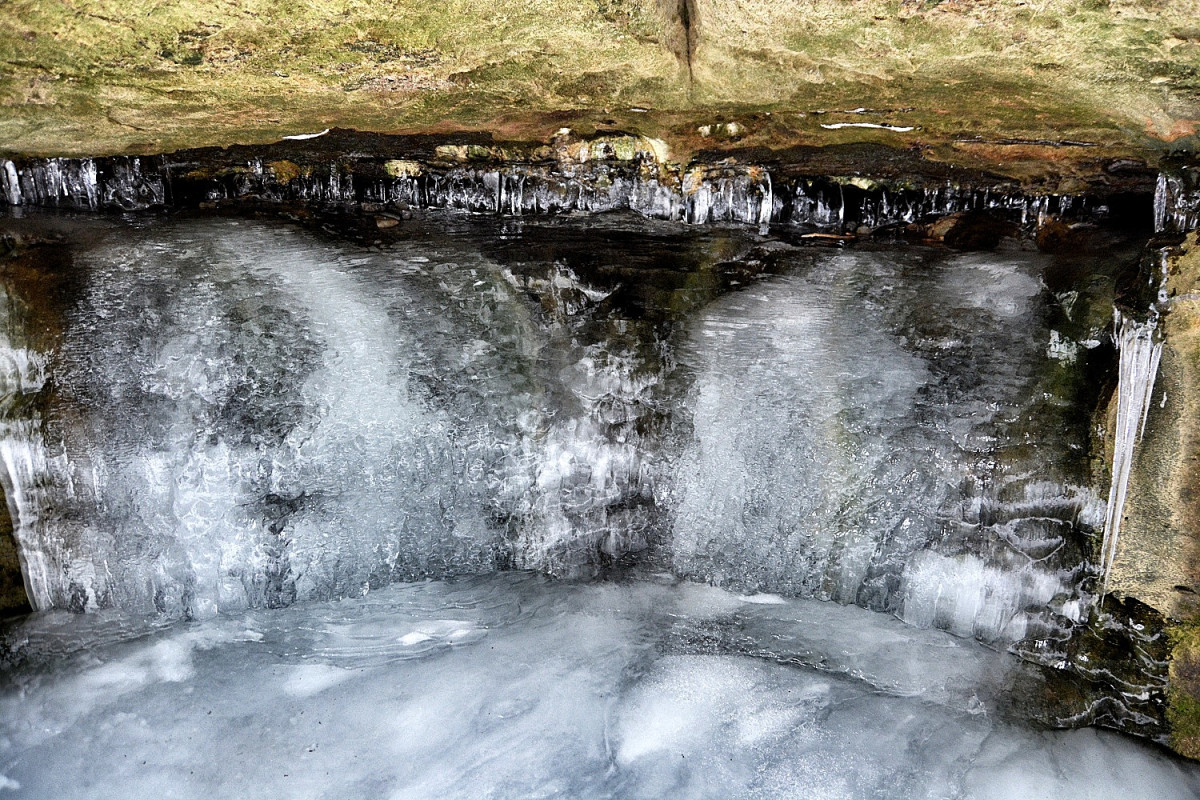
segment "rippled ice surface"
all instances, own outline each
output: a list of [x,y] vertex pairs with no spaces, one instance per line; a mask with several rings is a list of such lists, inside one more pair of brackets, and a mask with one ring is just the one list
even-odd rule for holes
[[0,700],[0,788],[13,797],[529,798],[1193,798],[1200,792],[1200,773],[1130,740],[1101,731],[1043,732],[1007,719],[1012,682],[1026,679],[1017,662],[975,643],[858,608],[765,595],[745,596],[662,578],[625,585],[558,583],[523,572],[464,581],[400,584],[354,599],[247,612],[145,632],[143,619],[46,613],[10,631],[6,650],[16,664],[5,672]]

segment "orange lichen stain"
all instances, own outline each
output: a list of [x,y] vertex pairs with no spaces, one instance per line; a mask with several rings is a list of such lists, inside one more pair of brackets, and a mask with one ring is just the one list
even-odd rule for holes
[[1147,134],[1168,142],[1173,142],[1179,139],[1194,135],[1200,127],[1200,120],[1185,119],[1173,120],[1166,120],[1160,119],[1156,120],[1150,117],[1144,117]]
[[1168,132],[1165,137],[1167,141],[1174,141],[1189,136],[1195,135],[1200,127],[1200,120],[1177,120]]

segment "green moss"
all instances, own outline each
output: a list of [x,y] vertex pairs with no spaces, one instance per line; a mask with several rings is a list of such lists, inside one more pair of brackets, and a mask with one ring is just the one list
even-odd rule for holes
[[282,185],[288,184],[300,175],[300,167],[291,161],[284,160],[270,162],[267,166],[272,172],[277,182]]
[[[959,138],[1089,139],[1124,150],[1161,146],[1156,138],[1177,138],[1200,113],[1197,43],[1178,37],[1196,26],[1184,9],[1169,4],[1149,15],[1132,0],[1063,0],[1031,6],[1018,0],[998,0],[985,4],[818,0],[696,0],[690,71],[678,56],[679,27],[657,0],[520,0],[369,3],[365,0],[248,0],[234,5],[187,0],[13,0],[0,6],[0,139],[14,152],[71,154],[169,150],[187,146],[276,140],[281,135],[335,126],[398,132],[517,128],[534,139],[550,136],[566,114],[655,136],[674,130],[693,132],[720,112],[777,115],[770,125],[746,127],[745,144],[824,143],[864,140],[900,144],[947,144],[943,157],[958,158],[950,143]],[[919,128],[908,136],[859,130],[827,131],[811,112],[862,107],[913,110],[864,118]],[[633,106],[652,109],[645,117],[630,113]]]
[[1170,628],[1168,633],[1172,648],[1168,697],[1168,722],[1170,726],[1171,746],[1182,755],[1200,760],[1200,619],[1194,619]]

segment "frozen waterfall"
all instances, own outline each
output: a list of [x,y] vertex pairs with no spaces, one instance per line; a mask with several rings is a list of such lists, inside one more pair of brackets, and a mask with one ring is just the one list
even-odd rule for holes
[[[698,177],[672,223],[630,214],[591,218],[438,214],[394,225],[386,242],[247,217],[109,217],[22,212],[46,246],[14,255],[0,275],[0,475],[35,614],[0,626],[0,791],[19,797],[229,796],[253,789],[277,796],[681,798],[732,797],[1196,797],[1198,773],[1111,732],[1051,730],[1095,723],[1159,735],[1157,650],[1117,675],[1092,644],[1091,544],[1106,518],[1090,478],[1090,424],[1121,253],[1080,262],[1017,249],[968,254],[927,247],[811,248],[747,228],[678,224],[734,220],[774,226],[791,188],[746,171]],[[1120,329],[1120,436],[1137,441],[1159,352],[1152,327],[1127,321]],[[423,182],[450,206],[467,195],[517,211],[555,195],[547,183],[464,179],[460,186]],[[815,189],[812,213],[835,218],[847,208]],[[350,192],[330,177],[304,190]]]
[[[725,232],[714,241],[646,230],[679,252],[679,266],[659,272],[654,251],[604,254],[622,224],[582,229],[574,246],[528,231],[539,244],[526,252],[488,254],[471,236],[377,248],[337,248],[291,228],[225,220],[135,228],[79,254],[82,279],[51,352],[22,346],[18,319],[10,320],[10,409],[3,446],[7,491],[36,607],[117,607],[190,616],[363,593],[395,580],[523,568],[572,577],[632,558],[718,585],[853,603],[988,641],[1016,642],[1063,616],[1079,622],[1077,542],[1098,524],[1100,503],[1081,479],[1076,452],[1088,433],[1080,422],[1046,437],[1022,421],[1065,414],[1071,364],[1053,357],[1044,343],[1067,334],[1049,327],[1037,256],[778,250],[754,254],[753,233]],[[736,289],[762,259],[775,259],[777,274]],[[720,265],[711,262],[710,247],[751,253]],[[621,262],[647,258],[637,277]],[[630,279],[661,285],[648,296]]]

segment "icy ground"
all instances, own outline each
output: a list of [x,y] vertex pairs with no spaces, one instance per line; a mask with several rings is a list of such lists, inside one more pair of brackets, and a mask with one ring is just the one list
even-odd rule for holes
[[106,612],[37,614],[5,632],[0,710],[0,798],[806,798],[1194,798],[1200,795],[1200,770],[1127,738],[1095,729],[1052,733],[1012,720],[1009,688],[1029,681],[1016,659],[944,632],[913,628],[888,615],[823,602],[740,595],[664,579],[624,584],[552,582],[523,572],[462,581],[399,584],[358,598],[247,612],[147,630],[146,620]]

